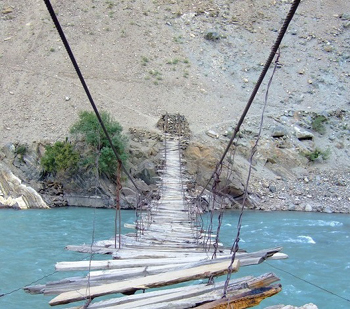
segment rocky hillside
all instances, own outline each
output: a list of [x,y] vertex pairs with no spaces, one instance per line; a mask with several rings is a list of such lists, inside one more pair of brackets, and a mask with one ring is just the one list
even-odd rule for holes
[[[166,0],[144,1],[88,1],[76,0],[68,4],[58,1],[51,1],[97,105],[102,110],[107,110],[127,129],[135,127],[153,131],[159,117],[166,112],[183,114],[189,122],[193,141],[220,149],[226,142],[249,97],[291,2],[286,0],[236,1],[174,1]],[[252,189],[256,194],[257,203],[264,209],[287,209],[349,212],[349,127],[350,11],[348,0],[314,1],[304,0],[301,4],[282,43],[279,66],[270,89],[265,117],[263,135],[255,161]],[[91,108],[42,0],[19,0],[14,3],[0,1],[0,33],[1,125],[0,142],[2,146],[12,143],[52,142],[66,137],[70,126],[77,120],[79,111]],[[258,94],[242,130],[239,144],[243,162],[257,133],[267,85],[266,80]]]

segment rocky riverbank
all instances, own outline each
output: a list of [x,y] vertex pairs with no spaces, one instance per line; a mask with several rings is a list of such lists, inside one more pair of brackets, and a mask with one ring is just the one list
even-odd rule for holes
[[[350,213],[349,178],[349,171],[345,169],[327,170],[327,160],[340,161],[348,152],[342,145],[348,142],[347,125],[349,116],[344,110],[322,116],[322,130],[311,126],[320,115],[303,113],[284,115],[268,120],[258,145],[258,152],[253,156],[251,176],[248,189],[249,195],[248,208],[267,211],[311,211],[331,213]],[[102,177],[97,180],[93,172],[88,169],[72,175],[43,175],[39,160],[44,152],[44,144],[35,143],[22,152],[18,151],[23,145],[6,145],[1,154],[2,161],[11,167],[13,173],[20,176],[23,181],[35,189],[50,207],[71,206],[102,207],[115,207],[115,180]],[[162,164],[163,135],[160,130],[149,131],[132,127],[127,134],[129,140],[128,153],[129,151],[128,169],[138,189],[125,177],[122,192],[121,205],[123,209],[134,208],[136,204],[136,190],[141,190],[142,194],[150,199],[157,199],[159,195],[157,185]],[[213,191],[212,183],[208,185],[208,181],[212,175],[229,140],[231,128],[223,132],[209,131],[200,138],[192,138],[186,118],[182,116],[182,143],[186,190],[190,201],[206,188],[203,198],[208,203]],[[249,131],[245,125],[232,149],[233,156],[229,153],[220,174],[220,181],[215,189],[221,198],[214,208],[239,209],[249,169],[249,160],[251,148],[258,136],[258,123],[248,119]],[[324,139],[335,143],[335,147],[322,150],[315,145],[324,145]],[[23,208],[19,204],[2,202],[2,206]],[[337,138],[333,139],[327,134],[329,126],[333,126],[332,134],[336,134]],[[164,122],[162,117],[157,124],[159,129],[164,128]],[[34,204],[29,201],[26,207],[43,207]],[[10,171],[6,166],[0,165],[3,171]],[[11,194],[7,191],[3,196],[8,198]],[[172,131],[170,124],[168,130]]]

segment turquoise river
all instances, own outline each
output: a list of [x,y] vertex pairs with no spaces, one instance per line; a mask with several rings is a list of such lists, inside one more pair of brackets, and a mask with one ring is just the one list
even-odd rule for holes
[[[274,261],[270,260],[259,265],[241,268],[233,277],[242,277],[246,275],[258,275],[268,272],[273,272],[280,278],[283,289],[279,294],[262,302],[257,308],[263,308],[275,304],[289,304],[297,306],[312,302],[320,308],[350,308],[350,215],[288,212],[260,212],[246,211],[243,216],[240,247],[249,251],[281,246],[289,258],[285,260]],[[108,209],[72,208],[60,208],[48,210],[37,210],[19,211],[7,209],[0,209],[0,296],[0,309],[50,308],[48,303],[54,296],[29,295],[20,288],[48,275],[48,277],[36,283],[39,284],[71,276],[82,275],[82,273],[55,273],[54,266],[56,262],[89,259],[89,255],[63,250],[66,245],[90,244],[93,239],[97,240],[108,239],[113,235],[115,211]],[[237,230],[238,212],[226,212],[224,218],[220,240],[227,246],[231,246]],[[134,211],[122,211],[123,223],[132,223],[134,219]],[[123,229],[123,233],[131,231]],[[109,258],[100,256],[95,258]]]

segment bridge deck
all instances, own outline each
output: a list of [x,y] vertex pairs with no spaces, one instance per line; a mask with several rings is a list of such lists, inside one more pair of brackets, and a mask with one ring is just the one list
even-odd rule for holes
[[[206,308],[219,308],[233,302],[236,308],[247,308],[249,304],[257,304],[263,299],[278,293],[281,289],[279,285],[269,286],[278,279],[272,274],[266,274],[258,278],[248,277],[231,280],[227,291],[227,297],[222,304],[223,282],[218,282],[208,285],[204,283],[138,294],[133,294],[139,290],[146,290],[194,280],[218,277],[227,273],[231,260],[230,252],[221,247],[216,259],[212,259],[213,247],[213,240],[196,226],[196,215],[194,210],[186,203],[183,186],[181,160],[177,139],[168,139],[164,148],[165,165],[162,171],[159,200],[153,202],[150,211],[144,212],[135,226],[142,227],[141,234],[137,239],[132,235],[121,235],[121,249],[114,248],[115,239],[96,242],[93,246],[68,246],[67,249],[82,252],[89,252],[113,255],[113,260],[62,262],[56,264],[56,269],[60,271],[80,270],[90,271],[87,276],[70,278],[44,285],[28,287],[24,289],[30,293],[60,294],[50,301],[51,306],[86,300],[85,306],[76,308],[144,308],[188,308],[202,305]],[[234,273],[241,266],[257,264],[268,258],[285,258],[286,256],[278,253],[282,248],[273,248],[250,253],[238,252],[232,268]],[[120,293],[134,295],[115,298],[98,302],[91,302],[100,296]]]

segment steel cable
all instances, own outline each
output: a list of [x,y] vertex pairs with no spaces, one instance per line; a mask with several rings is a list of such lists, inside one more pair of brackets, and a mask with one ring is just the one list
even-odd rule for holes
[[294,15],[300,3],[300,0],[294,0],[290,10],[280,30],[277,38],[273,46],[269,56],[267,60],[256,84],[237,124],[230,140],[218,164],[217,165],[216,169],[212,174],[206,185],[201,192],[197,197],[197,198],[201,196],[204,192],[215,175],[216,171],[221,164],[224,160],[237,135],[244,120],[249,110],[260,87],[273,60],[277,52],[281,42]]
[[123,164],[121,159],[116,150],[113,144],[110,136],[103,122],[99,112],[95,104],[88,87],[83,76],[68,42],[63,31],[49,0],[44,0],[44,1],[52,19],[59,34],[68,54],[78,76],[87,96],[99,122],[114,153],[124,172],[132,183],[136,189],[139,194],[141,192]]

